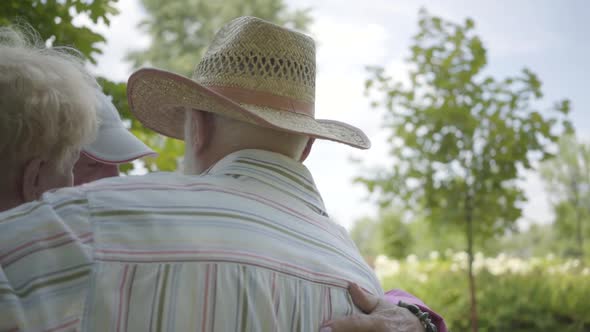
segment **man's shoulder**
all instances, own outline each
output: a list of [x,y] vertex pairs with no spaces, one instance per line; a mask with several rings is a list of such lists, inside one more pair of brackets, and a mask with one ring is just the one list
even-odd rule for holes
[[85,191],[95,191],[105,189],[112,189],[120,187],[142,184],[148,185],[162,183],[171,183],[179,181],[182,178],[186,176],[176,172],[152,172],[147,174],[137,175],[127,175],[116,177],[111,177],[102,179],[80,186],[81,189]]
[[[165,172],[157,172],[136,176],[128,176],[105,179],[81,186],[80,190],[84,192],[89,202],[90,209],[101,209],[106,208],[115,210],[147,206],[167,208],[174,206],[207,204],[212,205],[231,205],[242,199],[239,194],[243,183],[229,176],[219,175],[187,175],[179,173]],[[258,192],[256,184],[252,184],[248,187],[250,191]]]
[[199,175],[187,175],[176,172],[155,172],[142,175],[135,175],[107,178],[103,179],[87,184],[80,186],[81,190],[86,193],[115,192],[119,191],[163,189],[170,191],[181,190],[185,190],[190,187],[205,184],[213,186],[221,186],[232,181],[230,177],[221,176]]

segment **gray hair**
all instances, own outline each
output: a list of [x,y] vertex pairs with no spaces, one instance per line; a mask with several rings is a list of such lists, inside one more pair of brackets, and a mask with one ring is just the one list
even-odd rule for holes
[[95,79],[85,70],[82,58],[79,52],[70,48],[46,48],[32,28],[0,27],[0,153],[3,157],[3,168],[12,169],[36,156],[41,156],[53,161],[63,170],[84,144],[90,143],[95,139],[98,126],[96,112],[96,90],[98,86]]

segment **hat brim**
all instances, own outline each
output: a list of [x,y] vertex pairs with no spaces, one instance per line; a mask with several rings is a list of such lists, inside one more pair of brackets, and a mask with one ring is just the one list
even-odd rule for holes
[[137,71],[130,76],[127,86],[128,99],[131,111],[144,126],[166,136],[182,140],[184,139],[184,121],[186,109],[193,109],[215,113],[241,121],[278,130],[304,135],[319,139],[324,139],[346,144],[359,149],[370,149],[370,140],[360,129],[342,122],[330,120],[319,120],[307,115],[265,107],[237,103],[226,97],[186,77],[162,70],[150,68],[145,68]]
[[119,164],[129,162],[144,157],[157,155],[157,153],[151,149],[126,129],[122,127],[120,128],[107,128],[100,131],[96,140],[91,144],[83,148],[83,152],[91,158],[104,163],[113,164]]

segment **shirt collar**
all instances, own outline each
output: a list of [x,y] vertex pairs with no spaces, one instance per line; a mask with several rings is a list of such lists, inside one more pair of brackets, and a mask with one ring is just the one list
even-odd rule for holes
[[231,176],[236,178],[245,177],[255,179],[302,201],[311,208],[322,215],[327,216],[324,204],[310,172],[302,163],[298,162],[291,158],[278,153],[262,150],[247,149],[235,152],[228,155],[219,161],[208,170],[205,174]]

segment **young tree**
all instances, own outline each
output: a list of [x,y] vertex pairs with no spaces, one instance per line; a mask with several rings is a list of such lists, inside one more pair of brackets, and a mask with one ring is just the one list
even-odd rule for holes
[[574,254],[584,258],[584,240],[590,233],[590,227],[585,226],[590,220],[590,145],[585,144],[577,141],[574,135],[566,135],[559,140],[559,149],[555,158],[544,162],[541,166],[541,174],[546,183],[548,190],[554,201],[555,223],[562,236],[575,238],[576,248]]
[[541,83],[532,71],[525,69],[518,75],[500,80],[484,75],[482,71],[487,63],[486,49],[474,31],[474,22],[469,18],[462,24],[446,21],[421,10],[419,17],[419,33],[414,37],[408,62],[411,66],[409,87],[397,82],[381,68],[371,68],[371,77],[366,81],[367,92],[373,99],[372,105],[385,109],[385,125],[390,131],[391,155],[396,159],[392,166],[373,175],[358,178],[370,191],[378,194],[381,205],[388,206],[393,202],[405,204],[409,208],[426,215],[429,220],[440,223],[454,223],[462,226],[467,241],[469,289],[470,293],[472,330],[477,331],[477,311],[473,270],[473,249],[475,240],[492,236],[512,226],[521,215],[520,206],[525,199],[522,189],[518,187],[519,169],[529,169],[536,160],[549,156],[547,144],[557,140],[556,127],[571,128],[570,124],[561,118],[569,111],[569,103],[565,101],[557,103],[553,110],[559,116],[550,118],[533,108],[532,101],[542,98]]
[[[202,56],[214,35],[224,24],[237,17],[247,15],[259,17],[280,25],[284,25],[305,31],[311,22],[311,17],[308,9],[302,10],[289,10],[284,0],[169,0],[165,1],[157,0],[140,0],[149,16],[138,26],[151,36],[151,44],[147,49],[134,51],[128,55],[128,60],[132,61],[135,67],[148,65],[172,71],[190,77],[195,66]],[[177,162],[184,151],[184,145],[181,141],[164,138],[142,127],[135,119],[129,118],[132,122],[132,129],[134,133],[144,139],[153,148],[159,152],[158,160],[146,160],[147,168],[153,170],[173,170],[177,168]]]

